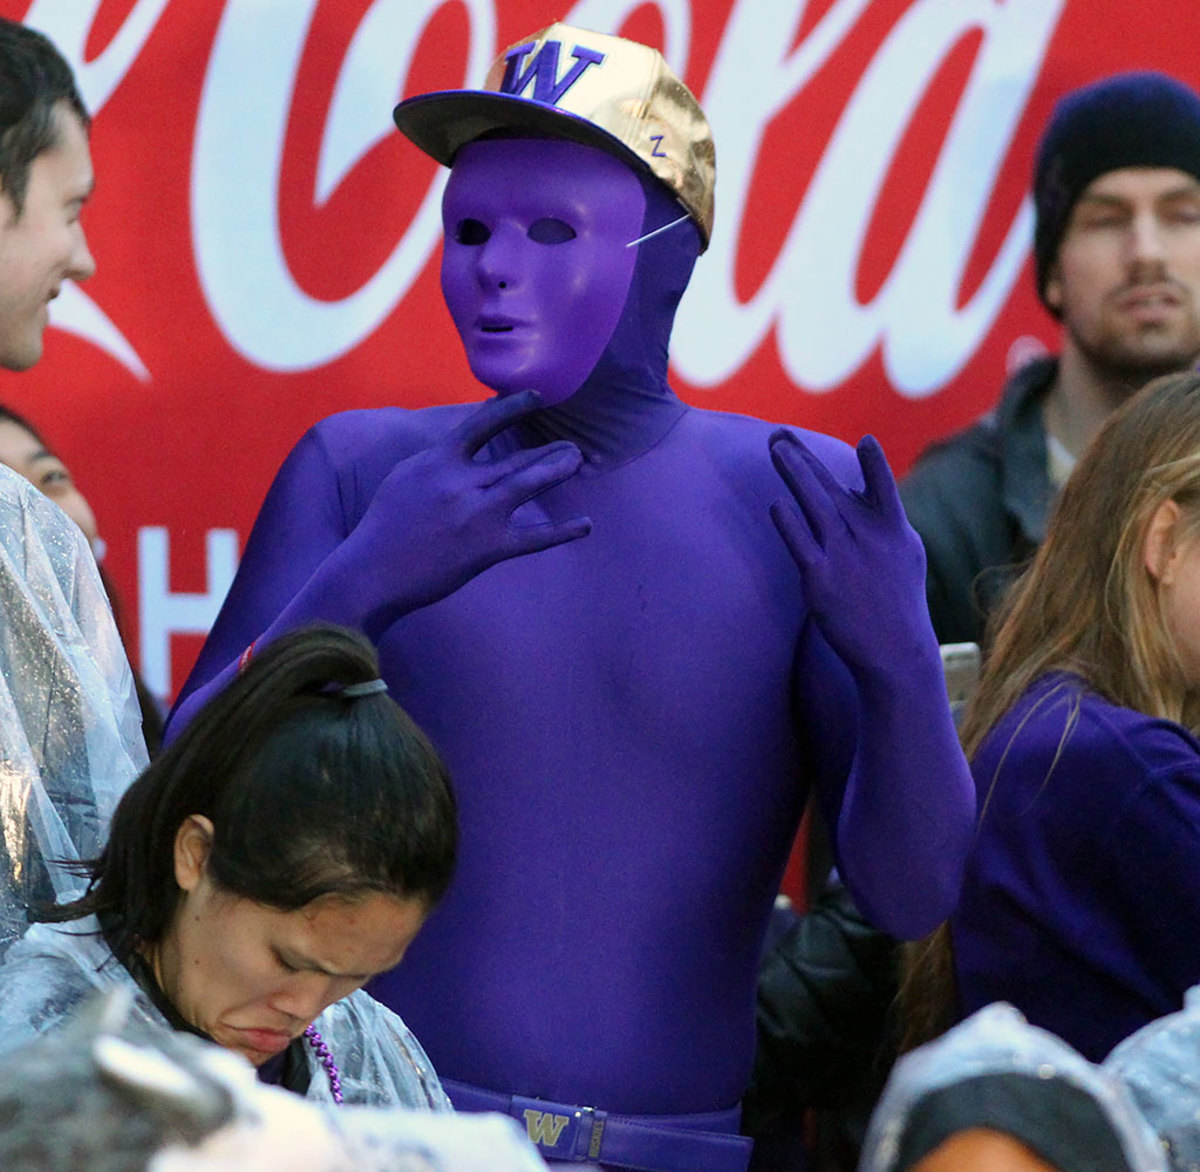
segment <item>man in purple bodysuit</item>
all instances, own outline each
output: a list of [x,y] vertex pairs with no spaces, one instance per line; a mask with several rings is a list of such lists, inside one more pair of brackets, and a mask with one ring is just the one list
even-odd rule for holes
[[754,991],[762,933],[809,786],[816,785],[843,877],[865,914],[897,936],[922,935],[951,911],[974,818],[973,787],[954,734],[924,595],[924,562],[878,445],[868,437],[855,451],[828,437],[686,406],[667,386],[667,348],[674,311],[712,226],[713,147],[699,106],[653,49],[559,24],[507,51],[483,90],[421,95],[396,108],[399,128],[452,169],[444,198],[443,293],[476,376],[499,395],[482,405],[345,412],[314,427],[289,456],[265,500],[233,588],[173,717],[178,723],[230,678],[248,646],[315,617],[359,627],[377,643],[391,694],[422,724],[449,762],[461,806],[461,866],[451,890],[402,963],[372,989],[412,1023],[460,1108],[505,1110],[523,1122],[547,1156],[652,1170],[744,1170],[749,1144],[735,1135],[754,1044]]

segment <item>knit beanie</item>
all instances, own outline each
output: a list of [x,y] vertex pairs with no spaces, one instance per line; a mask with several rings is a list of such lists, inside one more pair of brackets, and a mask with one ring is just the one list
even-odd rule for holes
[[1158,72],[1131,72],[1118,74],[1068,93],[1057,102],[1039,145],[1035,161],[1033,194],[1036,212],[1034,251],[1038,294],[1045,304],[1045,289],[1072,209],[1088,185],[1100,175],[1126,167],[1165,167],[1178,169],[1200,178],[1200,98],[1187,85]]

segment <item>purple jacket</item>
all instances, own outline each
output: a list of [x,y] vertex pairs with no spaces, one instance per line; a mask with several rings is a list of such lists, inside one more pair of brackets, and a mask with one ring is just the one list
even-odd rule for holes
[[1106,702],[1074,676],[1058,673],[1039,680],[989,734],[973,761],[982,821],[952,928],[963,1016],[997,999],[1012,1002],[1036,1025],[1052,1030],[1094,1061],[1102,1060],[1113,1046],[1148,1021],[1181,1008],[1185,991],[1200,980],[1200,744],[1182,726]]

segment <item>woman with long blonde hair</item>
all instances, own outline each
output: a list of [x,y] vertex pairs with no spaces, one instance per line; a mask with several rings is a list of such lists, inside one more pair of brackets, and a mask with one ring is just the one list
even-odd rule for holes
[[[943,1003],[952,1020],[999,999],[1015,1004],[1034,1024],[1050,1029],[1095,1061],[1144,1023],[1180,1008],[1185,991],[1200,980],[1200,642],[1200,375],[1189,373],[1155,380],[1110,417],[1061,492],[1044,544],[1006,603],[984,674],[963,721],[962,738],[978,787],[980,820],[960,903],[940,941],[951,946],[958,1004]],[[937,968],[938,945],[925,958],[926,968]]]

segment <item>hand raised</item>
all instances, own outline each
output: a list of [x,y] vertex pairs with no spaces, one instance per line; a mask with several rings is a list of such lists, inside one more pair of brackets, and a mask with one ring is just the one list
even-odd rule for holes
[[373,575],[386,584],[370,605],[374,621],[384,621],[448,595],[479,573],[500,561],[536,552],[583,537],[591,531],[591,521],[586,516],[531,525],[515,525],[511,514],[522,504],[576,474],[583,460],[577,446],[565,441],[516,452],[494,461],[476,458],[490,439],[540,406],[540,396],[530,391],[487,401],[439,441],[399,462],[380,484],[365,514],[346,542],[355,549],[356,560],[370,559]]
[[796,434],[780,429],[769,440],[772,461],[793,498],[771,504],[772,519],[800,569],[810,607],[829,644],[852,668],[875,665],[907,655],[932,640],[925,593],[925,555],[920,539],[907,521],[894,480],[881,448],[873,436],[863,437],[856,450],[864,484],[862,491],[844,488]]

